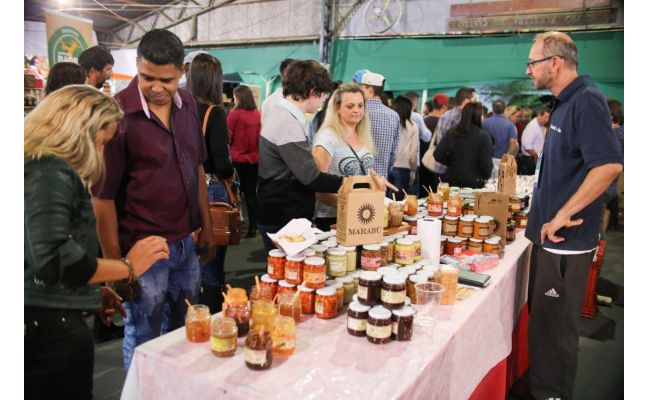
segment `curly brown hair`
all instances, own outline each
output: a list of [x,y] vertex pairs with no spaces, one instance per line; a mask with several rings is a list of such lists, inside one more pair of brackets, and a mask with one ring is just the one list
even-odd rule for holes
[[330,93],[333,89],[333,82],[328,71],[317,62],[313,60],[297,60],[289,64],[285,72],[283,79],[283,97],[291,96],[294,100],[299,101],[307,99],[313,95],[319,96],[323,93]]

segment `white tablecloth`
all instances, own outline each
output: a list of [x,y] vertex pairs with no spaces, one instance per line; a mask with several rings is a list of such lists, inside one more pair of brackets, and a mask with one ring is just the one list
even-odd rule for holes
[[137,347],[123,388],[122,399],[270,399],[394,399],[467,399],[488,371],[511,352],[511,336],[521,308],[525,304],[531,243],[518,232],[516,241],[506,247],[505,256],[495,268],[487,271],[492,277],[490,286],[455,304],[451,320],[439,321],[432,330],[415,326],[412,341],[373,345],[364,337],[353,337],[347,333],[345,313],[333,320],[323,320],[310,316],[298,325],[296,353],[288,358],[274,357],[272,368],[265,371],[252,371],[245,366],[243,351],[243,338],[238,341],[239,347],[234,357],[219,358],[212,355],[208,343],[193,344],[186,340],[184,327]]

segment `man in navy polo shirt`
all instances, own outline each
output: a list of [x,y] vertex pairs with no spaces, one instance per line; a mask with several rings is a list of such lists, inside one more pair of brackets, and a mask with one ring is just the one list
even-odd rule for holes
[[572,399],[577,364],[578,324],[589,270],[598,242],[599,223],[602,210],[602,196],[609,185],[622,171],[622,159],[619,144],[612,132],[611,121],[606,100],[587,75],[577,76],[577,46],[566,33],[548,32],[536,36],[530,52],[526,71],[537,89],[549,89],[555,97],[549,124],[549,129],[543,150],[537,188],[534,192],[526,235],[533,243],[528,294],[530,311],[529,334],[531,393],[537,399]]
[[145,34],[138,45],[136,62],[138,74],[127,87],[115,96],[124,111],[124,128],[105,146],[104,155],[106,166],[105,180],[94,189],[93,205],[97,219],[99,239],[105,257],[118,259],[124,256],[137,240],[155,233],[167,239],[170,259],[157,262],[139,278],[140,290],[136,298],[124,304],[126,313],[123,349],[125,370],[128,370],[135,347],[155,337],[182,326],[187,309],[185,299],[195,304],[198,300],[200,271],[196,248],[191,233],[199,228],[199,247],[209,249],[207,259],[214,258],[214,240],[212,236],[206,182],[203,165],[207,155],[195,101],[189,93],[177,87],[183,68],[183,45],[179,38],[168,30],[156,29]]

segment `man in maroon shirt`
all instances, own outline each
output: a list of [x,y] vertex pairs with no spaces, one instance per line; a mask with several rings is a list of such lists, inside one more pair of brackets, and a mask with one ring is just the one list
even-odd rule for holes
[[138,74],[127,87],[115,96],[125,112],[123,129],[105,146],[106,177],[94,190],[93,204],[97,220],[99,239],[105,257],[120,259],[138,239],[154,234],[166,237],[170,251],[170,259],[157,262],[139,280],[141,288],[137,297],[124,305],[127,313],[123,346],[125,369],[128,370],[134,349],[137,345],[183,325],[186,312],[185,298],[192,303],[197,303],[200,276],[199,261],[191,233],[200,227],[199,248],[208,250],[207,259],[214,256],[205,174],[202,165],[207,157],[195,101],[189,93],[177,88],[182,71],[184,51],[179,37],[168,31],[156,28],[142,37],[137,50],[137,62]]

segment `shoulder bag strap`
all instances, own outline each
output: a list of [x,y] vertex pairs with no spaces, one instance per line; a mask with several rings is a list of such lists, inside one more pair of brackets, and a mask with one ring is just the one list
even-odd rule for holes
[[210,105],[209,105],[206,111],[203,122],[202,129],[203,136],[205,136],[206,132],[207,124],[211,110],[216,106],[212,104]]
[[348,143],[347,143],[350,149],[353,153],[357,159],[359,163],[363,174],[366,175],[368,174],[361,159],[360,159],[358,155],[351,145]]
[[232,190],[232,185],[228,180],[224,180],[223,183],[225,187],[227,192],[228,200],[234,207],[238,207],[237,199],[236,198]]

